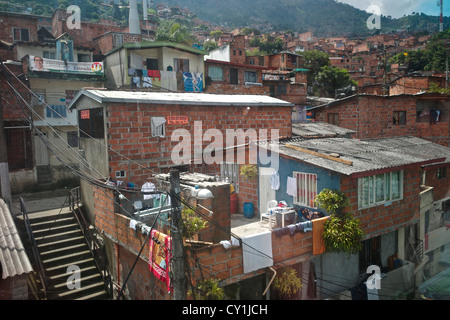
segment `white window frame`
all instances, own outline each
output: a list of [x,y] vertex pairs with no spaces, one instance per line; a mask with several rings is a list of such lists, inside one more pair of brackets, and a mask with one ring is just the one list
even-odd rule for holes
[[[364,177],[358,179],[358,208],[363,209],[368,208],[403,199],[403,180],[404,176],[403,169],[399,171],[395,171]],[[400,175],[398,188],[400,193],[397,196],[394,192],[393,184],[394,182],[392,176],[397,173]],[[369,188],[367,191],[363,190],[365,182],[367,183]],[[381,181],[382,183],[383,191],[377,193],[377,189],[381,188]],[[381,192],[383,197],[376,198],[381,195]],[[388,182],[389,184],[387,189]],[[364,195],[367,193],[367,196]]]
[[293,203],[299,205],[315,208],[314,200],[317,195],[317,174],[308,173],[304,172],[298,172],[294,171],[292,176],[296,179],[297,187],[297,196],[293,196]]

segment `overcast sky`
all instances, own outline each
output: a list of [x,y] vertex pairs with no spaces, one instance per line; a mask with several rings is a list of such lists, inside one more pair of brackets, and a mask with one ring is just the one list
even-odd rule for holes
[[[338,0],[338,2],[346,3],[363,10],[373,13],[373,11],[367,9],[372,6],[378,6],[381,10],[381,14],[387,16],[391,16],[394,18],[398,18],[413,12],[422,12],[429,15],[439,16],[440,12],[440,8],[437,6],[438,0]],[[443,0],[444,16],[450,16],[450,0]]]

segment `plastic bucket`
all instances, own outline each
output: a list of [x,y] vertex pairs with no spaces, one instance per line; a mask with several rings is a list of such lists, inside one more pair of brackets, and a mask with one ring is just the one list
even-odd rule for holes
[[254,214],[254,208],[253,203],[249,202],[245,202],[243,205],[243,214],[245,218],[249,218],[249,219],[253,218]]

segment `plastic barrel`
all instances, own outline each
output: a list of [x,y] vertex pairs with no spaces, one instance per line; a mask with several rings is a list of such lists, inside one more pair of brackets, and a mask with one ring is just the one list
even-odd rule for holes
[[245,202],[243,205],[243,214],[245,218],[249,218],[249,219],[253,218],[254,212],[254,208],[253,203],[249,202]]
[[235,214],[237,212],[238,204],[238,200],[236,194],[237,193],[234,193],[230,195],[230,212],[231,214]]

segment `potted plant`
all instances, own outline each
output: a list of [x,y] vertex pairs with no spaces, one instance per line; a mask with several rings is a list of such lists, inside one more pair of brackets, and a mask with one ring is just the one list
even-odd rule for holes
[[209,278],[211,279],[206,279],[197,283],[197,285],[194,289],[196,294],[191,290],[188,291],[188,295],[193,296],[198,300],[225,300],[225,294],[224,289],[219,286],[219,280],[214,278]]
[[184,239],[192,239],[202,230],[207,227],[207,221],[197,215],[194,210],[191,209],[187,207],[183,207],[182,212],[183,230],[182,235]]
[[342,213],[342,209],[350,204],[347,197],[343,192],[337,190],[323,189],[316,197],[315,202],[318,207],[324,209],[330,216],[324,225],[324,231],[323,236],[326,251],[331,252],[343,252],[349,255],[358,253],[362,247],[361,241],[364,234],[360,226],[360,221],[350,213]]
[[348,212],[347,214],[342,217],[335,215],[331,215],[324,225],[324,229],[323,238],[325,242],[325,249],[329,252],[343,252],[349,255],[358,253],[362,249],[362,245],[361,241],[364,233],[360,227],[360,221]]
[[245,165],[241,166],[240,171],[240,175],[245,177],[248,180],[252,179],[257,176],[258,172],[257,166],[256,165],[248,164],[249,165]]
[[276,277],[273,283],[273,287],[278,293],[280,297],[284,299],[288,299],[294,295],[297,294],[301,287],[302,287],[301,280],[297,275],[297,271],[293,268],[288,268],[285,270]]
[[342,209],[348,205],[348,199],[344,193],[338,190],[333,190],[325,188],[315,197],[314,203],[320,208],[324,209],[327,213],[332,214],[340,214]]

